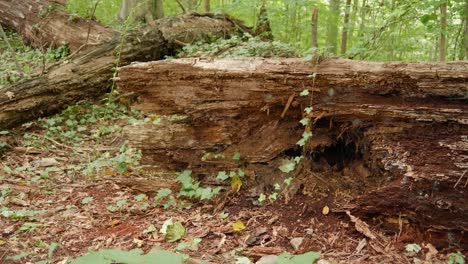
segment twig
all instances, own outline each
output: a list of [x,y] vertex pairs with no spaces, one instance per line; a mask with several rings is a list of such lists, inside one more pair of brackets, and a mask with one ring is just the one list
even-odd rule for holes
[[101,0],[97,0],[94,6],[93,11],[89,19],[88,28],[87,36],[85,44],[86,43],[87,45],[89,38],[91,29],[91,25],[92,19],[94,16],[98,5],[100,1]]
[[454,188],[458,187],[457,186],[461,181],[465,175],[468,171],[468,169],[466,170],[465,170],[457,181],[453,187]]
[[2,26],[0,24],[0,33],[1,33],[3,38],[7,45],[7,46],[11,53],[16,66],[18,71],[19,72],[21,76],[23,76],[23,72],[16,58],[16,55],[14,50],[10,44],[10,43]]
[[176,0],[176,1],[182,10],[184,14],[185,12],[186,14],[186,9],[185,8],[179,0]]

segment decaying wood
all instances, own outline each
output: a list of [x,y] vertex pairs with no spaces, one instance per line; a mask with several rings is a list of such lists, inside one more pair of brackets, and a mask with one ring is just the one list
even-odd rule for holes
[[[269,59],[218,60],[180,59],[129,65],[120,69],[118,84],[123,91],[138,95],[137,108],[146,112],[167,115],[182,115],[186,118],[172,123],[131,126],[123,128],[132,145],[142,149],[146,163],[163,164],[173,168],[202,168],[206,171],[209,166],[232,166],[230,158],[235,151],[241,151],[243,160],[248,164],[246,171],[253,170],[253,175],[269,177],[282,173],[276,168],[282,158],[290,158],[303,152],[296,145],[304,129],[299,123],[311,98],[298,96],[305,88],[313,93],[313,137],[306,147],[310,160],[302,164],[301,174],[310,175],[317,171],[329,174],[327,189],[333,191],[349,191],[354,188],[352,213],[359,216],[380,215],[396,216],[407,225],[425,228],[426,233],[438,246],[454,243],[465,246],[468,223],[468,192],[463,175],[468,167],[467,155],[468,147],[468,62],[439,63],[381,63],[328,59],[315,66],[298,59],[273,60]],[[199,159],[208,152],[218,153],[218,157],[225,155],[226,159]],[[258,166],[271,167],[269,171]],[[351,183],[352,189],[342,182]]]
[[47,48],[51,46],[59,46],[63,44],[67,44],[72,52],[75,51],[83,45],[88,44],[96,45],[112,39],[117,33],[110,28],[105,27],[94,21],[89,21],[67,13],[64,6],[65,1],[41,0],[23,0],[19,1],[15,0],[0,0],[0,23],[18,32],[31,46],[39,48]]
[[213,36],[224,37],[240,33],[243,29],[242,25],[236,21],[226,16],[200,15],[194,13],[183,16],[167,18],[155,21],[143,29],[131,33],[122,40],[118,35],[111,40],[83,51],[73,56],[62,63],[49,69],[47,74],[7,87],[0,89],[0,128],[6,128],[62,109],[71,103],[75,103],[80,100],[96,98],[109,90],[116,63],[120,65],[127,65],[134,61],[148,61],[162,59],[166,56],[173,54],[175,49],[180,48],[179,42],[187,43],[208,38]]

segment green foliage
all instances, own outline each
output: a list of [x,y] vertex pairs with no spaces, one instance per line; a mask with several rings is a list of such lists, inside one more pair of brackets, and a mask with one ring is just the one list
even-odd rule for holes
[[410,252],[419,253],[421,249],[421,248],[418,244],[408,244],[405,246],[405,250],[408,252]]
[[447,264],[465,264],[465,257],[459,250],[457,253],[453,253],[448,256]]
[[33,49],[24,45],[19,35],[15,33],[6,32],[9,42],[15,51],[16,59],[20,66],[22,72],[18,72],[13,55],[7,47],[6,44],[0,36],[0,87],[8,85],[30,77],[34,74],[40,73],[48,65],[68,56],[69,50],[67,45],[63,45],[57,48],[49,48],[44,51],[37,49]]
[[[108,25],[113,25],[117,26],[116,15],[118,12],[121,4],[121,0],[100,0],[98,5],[96,9],[95,16],[101,23]],[[81,17],[89,19],[92,15],[93,10],[95,5],[98,0],[67,0],[67,11],[71,14],[77,15]]]
[[183,197],[191,199],[208,200],[210,199],[220,192],[221,188],[219,187],[213,189],[210,187],[201,187],[199,182],[194,181],[191,175],[192,171],[186,170],[179,174],[177,179],[182,185],[180,191],[178,195],[179,197]]
[[320,258],[320,253],[318,252],[309,252],[299,255],[290,255],[292,254],[286,252],[278,256],[278,257],[274,263],[275,264],[308,264],[313,263]]
[[116,249],[107,249],[96,252],[91,252],[84,256],[77,258],[70,263],[73,264],[87,264],[91,263],[96,264],[110,264],[114,263],[131,264],[143,264],[147,263],[162,264],[169,263],[178,264],[182,264],[185,256],[163,250],[154,250],[145,255],[141,249],[134,249],[130,251],[124,251]]
[[235,36],[229,39],[218,39],[211,43],[200,42],[186,46],[178,53],[177,57],[217,57],[226,58],[249,57],[264,57],[268,58],[273,57],[298,57],[299,53],[291,46],[277,41],[269,42],[264,42],[258,37],[253,37],[249,35],[244,35],[244,37]]

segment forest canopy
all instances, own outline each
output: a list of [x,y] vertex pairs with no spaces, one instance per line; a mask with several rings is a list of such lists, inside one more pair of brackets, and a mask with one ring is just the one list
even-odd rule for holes
[[[209,4],[210,12],[217,13],[225,12],[235,17],[241,18],[247,25],[255,27],[262,4],[266,7],[273,34],[275,40],[290,44],[300,52],[306,55],[311,53],[311,13],[315,8],[318,12],[317,38],[318,50],[322,55],[340,55],[351,58],[379,61],[436,61],[440,59],[441,36],[445,34],[445,41],[446,52],[443,57],[447,61],[466,59],[467,53],[467,5],[464,0],[442,1],[438,0],[295,0],[210,0]],[[204,12],[203,0],[164,0],[163,7],[165,16],[171,16],[191,11]],[[122,24],[115,19],[122,1],[118,0],[102,0],[98,3],[95,15],[100,22],[117,27]],[[68,11],[85,17],[89,15],[97,0],[68,0]],[[442,22],[444,6],[446,7],[446,29]],[[346,48],[342,49],[343,39],[346,39]]]

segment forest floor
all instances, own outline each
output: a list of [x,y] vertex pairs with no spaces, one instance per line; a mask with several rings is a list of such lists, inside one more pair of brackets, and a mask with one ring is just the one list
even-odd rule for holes
[[[311,251],[320,252],[320,263],[447,263],[448,252],[439,252],[430,244],[390,234],[382,234],[376,226],[368,226],[360,219],[348,216],[345,212],[333,211],[335,201],[332,197],[313,198],[297,193],[287,204],[281,196],[275,201],[264,201],[261,206],[251,193],[253,185],[246,182],[238,192],[229,192],[230,186],[225,186],[219,195],[204,202],[183,200],[173,193],[158,196],[158,189],[151,190],[151,183],[174,186],[176,172],[148,172],[138,165],[139,152],[126,146],[121,127],[132,123],[156,121],[159,117],[154,116],[146,117],[138,113],[116,105],[82,105],[71,107],[58,115],[26,124],[12,131],[1,131],[0,142],[4,142],[0,152],[0,263],[36,263],[43,260],[52,263],[64,263],[78,256],[105,248],[117,248],[127,250],[140,248],[145,252],[158,248],[188,254],[190,263],[250,263],[263,257],[261,263],[274,263],[271,256],[283,253],[300,254]],[[168,219],[181,223],[185,231],[177,242],[170,242],[160,230]]]

